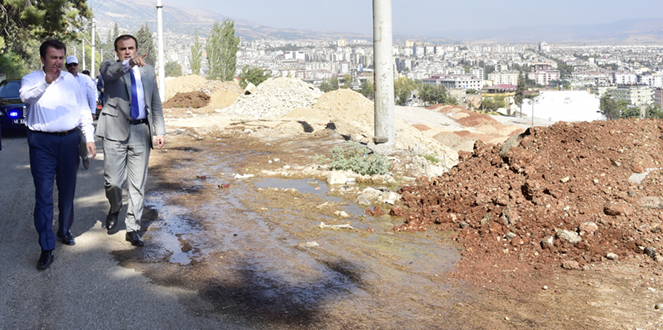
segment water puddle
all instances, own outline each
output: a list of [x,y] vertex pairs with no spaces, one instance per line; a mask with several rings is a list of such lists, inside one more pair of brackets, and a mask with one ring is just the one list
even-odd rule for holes
[[[263,179],[231,180],[224,176],[189,181],[199,187],[194,196],[187,191],[152,191],[146,197],[146,206],[159,212],[159,219],[151,223],[144,237],[149,244],[140,252],[144,261],[157,263],[165,261],[187,269],[187,278],[197,278],[204,286],[197,289],[223,313],[235,312],[245,315],[247,309],[261,310],[251,317],[298,321],[310,319],[313,311],[327,310],[331,313],[370,313],[373,320],[405,320],[423,317],[427,311],[444,310],[461,296],[444,278],[460,258],[457,248],[443,243],[440,236],[427,233],[394,233],[391,228],[402,221],[388,216],[372,217],[364,215],[362,207],[353,202],[331,195],[327,183],[309,179]],[[349,218],[339,218],[321,211],[318,206],[327,202],[350,214]],[[338,229],[320,228],[320,222],[331,224],[348,224],[354,229]],[[231,182],[227,189],[218,187],[225,182]],[[182,198],[186,200],[186,207],[182,207]],[[285,190],[295,188],[299,193]]]

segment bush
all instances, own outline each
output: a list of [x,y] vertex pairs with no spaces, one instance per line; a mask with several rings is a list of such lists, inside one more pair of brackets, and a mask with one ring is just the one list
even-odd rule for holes
[[331,153],[332,162],[329,167],[333,170],[349,170],[362,175],[387,174],[389,167],[389,162],[384,156],[374,153],[368,148],[356,142],[350,142],[344,147],[337,145],[332,148]]

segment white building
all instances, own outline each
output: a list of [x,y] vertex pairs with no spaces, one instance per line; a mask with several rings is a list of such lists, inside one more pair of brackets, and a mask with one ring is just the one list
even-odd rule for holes
[[605,116],[600,113],[600,98],[594,94],[590,94],[587,90],[575,91],[556,91],[541,91],[539,96],[533,99],[526,99],[523,101],[522,110],[524,114],[531,118],[533,112],[535,117],[555,122],[559,121],[574,122],[600,120],[605,120]]

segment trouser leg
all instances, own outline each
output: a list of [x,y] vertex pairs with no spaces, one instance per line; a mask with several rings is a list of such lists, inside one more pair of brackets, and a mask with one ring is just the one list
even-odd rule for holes
[[103,139],[104,165],[104,185],[106,196],[110,204],[110,211],[112,214],[120,211],[122,204],[122,186],[126,179],[127,147],[128,146],[127,141],[122,142],[105,139]]
[[63,235],[69,231],[73,223],[74,215],[74,202],[76,182],[76,178],[79,162],[79,151],[77,147],[81,138],[79,131],[76,131],[68,135],[60,138],[61,141],[59,151],[58,161],[56,171],[56,180],[58,191],[59,227],[58,232]]
[[58,143],[56,138],[44,134],[28,131],[27,135],[28,139],[31,171],[33,178],[35,189],[34,224],[39,236],[39,244],[43,250],[53,250],[55,247],[55,235],[52,228],[53,220],[53,187],[57,164],[57,157],[55,151]]
[[149,130],[147,125],[131,125],[131,130],[128,145],[127,167],[128,189],[128,203],[127,216],[125,221],[127,232],[136,231],[140,231],[140,222],[143,211],[145,185],[146,183],[150,151],[149,142]]

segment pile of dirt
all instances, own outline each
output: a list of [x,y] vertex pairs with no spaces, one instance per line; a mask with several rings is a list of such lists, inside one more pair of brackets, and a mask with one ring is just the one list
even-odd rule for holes
[[165,84],[166,90],[166,94],[164,99],[167,101],[173,97],[178,93],[186,93],[195,91],[205,85],[208,79],[195,75],[186,75],[188,76],[176,77],[167,77]]
[[269,78],[257,87],[255,93],[240,96],[231,106],[224,109],[218,109],[218,112],[228,115],[235,115],[256,118],[280,118],[296,108],[311,108],[322,94],[319,90],[312,85],[305,83],[301,79],[280,77],[281,78]]
[[[351,137],[352,140],[368,143],[372,142],[374,135],[374,103],[358,93],[347,89],[340,89],[322,95],[313,109],[324,113],[330,117],[339,133]],[[407,150],[419,155],[430,155],[437,156],[442,162],[443,166],[450,167],[455,165],[458,160],[457,152],[427,136],[419,130],[403,120],[395,119],[396,149]]]
[[199,91],[191,92],[184,93],[180,92],[163,104],[163,108],[192,108],[196,109],[204,107],[208,105],[210,100],[210,96],[203,92]]
[[602,260],[625,258],[644,253],[650,256],[649,262],[663,259],[657,253],[663,246],[660,240],[663,202],[663,176],[660,171],[663,161],[663,120],[628,119],[624,120],[572,123],[560,122],[546,128],[536,127],[508,140],[502,147],[476,142],[473,153],[459,152],[460,163],[448,173],[436,178],[419,180],[416,186],[407,186],[400,189],[406,208],[393,208],[390,214],[404,217],[404,224],[394,227],[394,231],[422,231],[431,226],[438,230],[453,230],[455,239],[464,246],[464,257],[459,266],[466,279],[477,283],[515,285],[513,280],[534,270],[561,266],[568,269],[582,269]]

